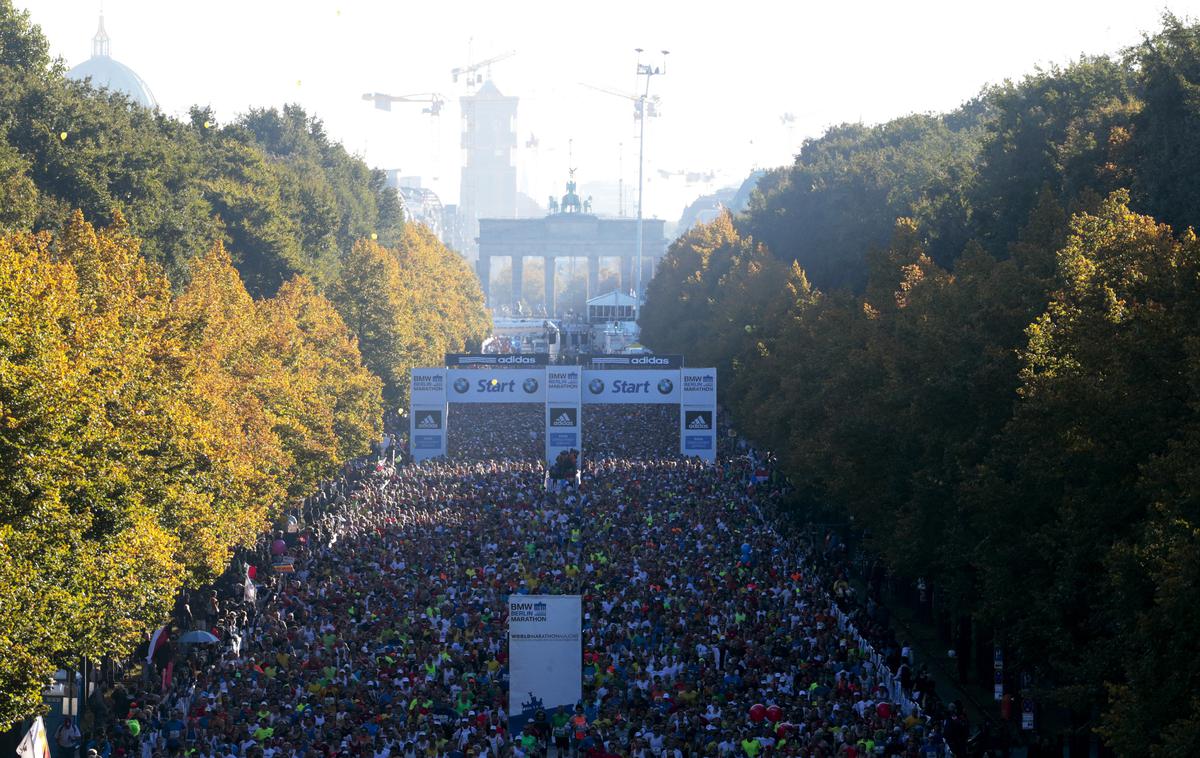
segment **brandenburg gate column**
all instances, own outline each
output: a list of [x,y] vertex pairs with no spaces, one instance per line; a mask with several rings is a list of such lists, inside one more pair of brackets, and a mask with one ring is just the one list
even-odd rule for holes
[[512,305],[515,305],[523,299],[523,256],[515,252],[511,257],[511,262],[512,284],[511,289]]
[[556,312],[555,285],[556,263],[556,256],[548,255],[543,257],[544,267],[544,299],[547,316],[551,318],[555,318]]
[[587,256],[587,267],[588,271],[587,282],[587,298],[589,299],[598,295],[599,281],[599,257],[593,254]]
[[641,285],[644,293],[653,276],[657,265],[657,258],[652,254],[643,254],[643,265]]

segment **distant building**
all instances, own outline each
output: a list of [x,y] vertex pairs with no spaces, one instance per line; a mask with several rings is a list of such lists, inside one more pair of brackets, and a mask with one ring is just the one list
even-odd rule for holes
[[105,30],[103,14],[101,15],[97,32],[93,39],[93,56],[66,73],[67,78],[78,81],[90,79],[92,86],[122,93],[141,106],[151,109],[157,109],[158,105],[150,89],[144,80],[130,68],[112,58],[110,54],[110,39]]
[[405,220],[423,224],[433,232],[442,243],[453,248],[451,236],[448,232],[448,227],[445,210],[438,195],[430,189],[422,187],[421,177],[415,176],[403,176],[397,169],[388,169],[386,173],[388,186],[396,190],[404,210]]
[[637,302],[635,298],[628,294],[618,291],[613,291],[587,300],[586,310],[588,323],[599,324],[616,321],[630,321],[634,319]]
[[640,330],[634,318],[637,301],[633,296],[619,291],[613,291],[587,300],[587,322],[590,328],[590,345],[593,352],[606,354],[626,352],[635,347],[640,348],[637,342]]
[[[636,219],[603,218],[582,212],[555,213],[538,219],[483,219],[480,223],[477,271],[485,297],[493,308],[505,305],[516,306],[523,298],[525,257],[543,257],[545,276],[543,301],[550,316],[557,316],[554,275],[558,260],[583,259],[586,263],[588,294],[594,296],[599,292],[601,260],[617,261],[622,291],[633,290],[636,255]],[[646,286],[666,248],[663,220],[644,219],[641,287]],[[512,286],[510,290],[511,303],[499,303],[491,301],[491,274],[493,258],[508,258],[511,262]]]
[[460,98],[463,122],[462,147],[465,152],[465,163],[462,169],[458,218],[464,229],[468,249],[462,251],[470,259],[476,259],[475,239],[479,236],[478,220],[482,218],[512,219],[517,217],[517,177],[511,154],[517,145],[516,122],[518,98],[503,95],[489,79],[474,94]]
[[[587,295],[594,298],[599,292],[601,259],[617,261],[621,291],[632,291],[637,283],[634,277],[638,255],[636,219],[598,217],[591,212],[591,200],[580,197],[572,168],[563,199],[549,198],[550,214],[541,218],[519,219],[480,219],[476,270],[486,299],[493,309],[507,306],[515,309],[523,298],[524,274],[524,258],[543,257],[545,313],[551,317],[559,315],[556,301],[555,280],[558,259],[585,259],[587,267]],[[641,250],[641,284],[643,292],[667,246],[662,219],[644,219]],[[510,258],[512,283],[509,303],[495,303],[491,296],[491,276],[492,258]]]

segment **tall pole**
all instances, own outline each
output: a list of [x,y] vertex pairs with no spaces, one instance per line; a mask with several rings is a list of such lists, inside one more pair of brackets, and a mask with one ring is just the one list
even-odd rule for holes
[[[643,206],[644,144],[645,124],[647,116],[645,106],[646,99],[644,94],[639,101],[640,122],[638,192],[636,223],[636,248],[634,282],[634,322],[639,321],[642,289],[643,219]],[[647,76],[646,91],[649,86],[649,76]]]
[[661,68],[645,65],[640,62],[640,56],[642,49],[638,48],[639,61],[637,67],[637,74],[646,76],[645,88],[637,100],[638,114],[640,119],[639,130],[639,161],[636,230],[636,271],[634,275],[635,291],[634,317],[635,323],[640,317],[640,309],[642,297],[643,249],[643,204],[644,182],[644,147],[645,125],[649,114],[646,106],[648,100],[651,77],[666,73],[665,57],[670,53],[663,49],[664,62]]

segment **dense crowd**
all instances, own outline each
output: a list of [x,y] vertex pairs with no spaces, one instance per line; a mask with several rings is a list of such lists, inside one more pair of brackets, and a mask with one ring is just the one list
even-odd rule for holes
[[[210,594],[188,609],[187,625],[209,630],[220,639],[213,645],[164,644],[155,656],[154,684],[113,696],[114,729],[95,744],[103,758],[384,758],[492,756],[791,756],[944,755],[942,737],[912,707],[859,635],[844,626],[833,595],[855,612],[836,544],[783,530],[779,510],[787,491],[758,475],[764,465],[750,455],[726,456],[717,467],[675,457],[584,457],[579,487],[551,493],[543,485],[543,466],[538,460],[443,460],[392,469],[360,470],[311,497],[291,529],[275,535],[295,572],[248,567],[258,586],[253,598],[239,575],[230,592]],[[506,600],[513,593],[583,595],[583,699],[573,707],[535,715],[519,734],[508,733]],[[643,441],[667,436],[622,408]],[[495,439],[459,442],[458,454],[490,452]]]
[[[545,425],[544,406],[536,403],[451,403],[449,407],[447,433],[447,451],[450,458],[457,460],[515,460],[538,461],[544,457]],[[583,436],[583,454],[585,458],[626,457],[638,459],[676,457],[679,451],[679,410],[677,405],[661,404],[626,404],[616,405],[584,404],[581,409]]]
[[450,458],[460,460],[508,460],[541,461],[545,454],[545,405],[540,403],[450,403],[448,408],[447,451]]
[[664,404],[584,404],[582,408],[583,452],[585,459],[617,456],[638,459],[676,457],[680,452],[680,413],[678,405]]

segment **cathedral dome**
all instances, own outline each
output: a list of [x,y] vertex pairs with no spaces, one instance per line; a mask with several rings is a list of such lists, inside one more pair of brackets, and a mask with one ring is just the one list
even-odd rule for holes
[[103,15],[101,16],[98,31],[93,40],[93,57],[71,69],[66,76],[70,79],[80,81],[90,78],[93,87],[104,88],[127,95],[133,101],[147,108],[156,109],[157,103],[150,89],[143,79],[130,68],[112,58],[109,54],[109,38],[104,27]]

